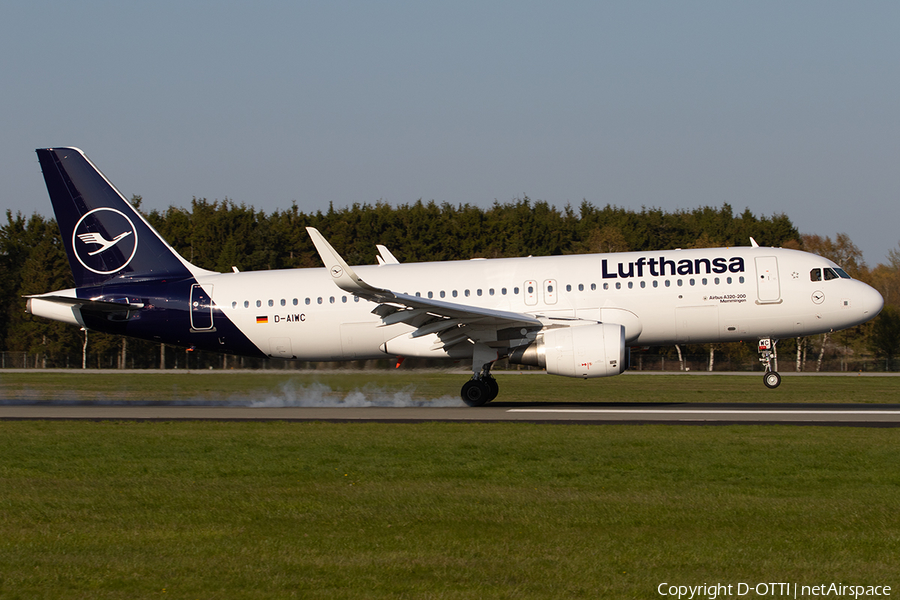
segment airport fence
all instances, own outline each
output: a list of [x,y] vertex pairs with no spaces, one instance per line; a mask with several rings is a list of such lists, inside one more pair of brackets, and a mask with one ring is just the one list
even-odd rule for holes
[[[0,369],[81,369],[83,364],[88,369],[111,369],[264,370],[305,370],[328,369],[367,370],[391,369],[396,367],[396,359],[332,362],[316,362],[293,360],[250,358],[199,351],[187,351],[182,348],[167,347],[167,352],[150,354],[137,352],[124,355],[117,353],[100,353],[51,355],[6,351],[0,351]],[[645,353],[636,351],[631,353],[629,370],[655,372],[701,372],[709,370],[709,354],[684,354],[681,360],[668,354]],[[806,372],[875,372],[897,371],[900,367],[900,361],[872,357],[850,358],[840,356],[823,359],[820,366],[815,360],[808,360],[799,370]],[[751,358],[731,359],[716,356],[712,370],[722,372],[747,371],[762,371],[762,367],[754,354]],[[406,359],[401,368],[470,368],[467,363],[425,359]],[[798,371],[794,356],[779,357],[777,371],[785,373]],[[497,362],[493,370],[541,370],[535,368],[508,364],[506,360]]]

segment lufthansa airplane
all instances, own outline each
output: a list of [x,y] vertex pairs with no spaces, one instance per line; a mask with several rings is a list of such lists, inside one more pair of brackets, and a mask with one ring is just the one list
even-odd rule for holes
[[238,355],[316,361],[371,359],[399,356],[472,360],[473,377],[462,386],[461,396],[468,405],[481,405],[497,397],[499,387],[490,370],[497,359],[545,368],[549,374],[583,378],[614,376],[627,369],[630,347],[757,340],[766,387],[778,387],[781,378],[773,368],[773,343],[779,338],[805,336],[847,328],[874,319],[884,304],[879,292],[847,275],[837,264],[816,255],[793,250],[757,246],[740,247],[402,264],[384,246],[378,246],[378,265],[350,266],[315,228],[307,228],[325,268],[218,273],[196,267],[177,254],[78,148],[37,149],[37,153],[77,287],[28,297],[28,313],[95,330],[164,343]]

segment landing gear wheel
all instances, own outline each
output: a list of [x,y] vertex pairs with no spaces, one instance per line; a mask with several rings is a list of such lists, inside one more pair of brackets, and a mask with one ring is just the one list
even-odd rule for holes
[[491,389],[484,381],[476,379],[471,379],[462,386],[461,393],[462,400],[469,406],[475,407],[484,405],[491,400]]
[[771,389],[777,388],[781,382],[781,377],[776,371],[770,371],[764,374],[764,382],[765,386]]
[[487,385],[489,391],[488,398],[488,402],[492,401],[496,398],[499,393],[499,385],[495,379],[491,376],[486,377],[481,380]]

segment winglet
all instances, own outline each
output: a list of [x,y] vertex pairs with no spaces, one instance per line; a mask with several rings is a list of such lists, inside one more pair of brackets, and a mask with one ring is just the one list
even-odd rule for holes
[[390,292],[371,286],[362,280],[337,252],[317,229],[310,227],[306,227],[308,232],[322,261],[338,287],[345,291],[365,298],[391,296]]
[[375,257],[378,259],[379,265],[392,264],[400,264],[398,259],[390,252],[386,246],[380,244],[376,244],[376,248],[377,248],[379,252],[379,256]]

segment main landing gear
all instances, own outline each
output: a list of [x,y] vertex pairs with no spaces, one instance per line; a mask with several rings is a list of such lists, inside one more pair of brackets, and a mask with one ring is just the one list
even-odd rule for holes
[[775,371],[773,366],[774,348],[776,341],[769,338],[763,338],[759,340],[758,349],[760,362],[765,363],[764,385],[771,389],[777,388],[781,382],[781,376]]
[[462,387],[461,394],[463,401],[469,406],[481,406],[491,401],[496,398],[499,392],[499,387],[495,379],[488,373],[473,378],[466,382]]
[[480,344],[476,344],[473,359],[473,377],[462,386],[461,393],[462,400],[469,406],[481,406],[495,399],[499,392],[499,385],[490,373],[493,362],[499,357],[496,351]]

